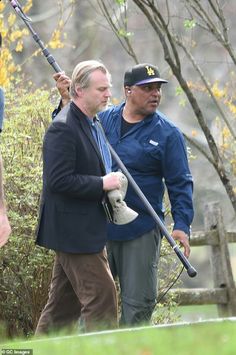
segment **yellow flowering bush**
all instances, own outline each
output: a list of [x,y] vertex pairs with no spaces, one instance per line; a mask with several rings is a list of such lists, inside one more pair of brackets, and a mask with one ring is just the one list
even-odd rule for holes
[[[12,8],[5,5],[9,2],[6,0],[2,0],[0,3],[0,30],[2,37],[2,47],[0,51],[0,86],[4,87],[8,87],[11,82],[16,78],[16,74],[21,71],[21,66],[15,63],[14,56],[14,52],[19,52],[23,51],[24,45],[23,39],[30,34],[26,26],[22,26],[22,20],[17,16]],[[55,29],[51,35],[51,38],[45,46],[54,49],[59,48],[63,48],[64,46],[63,40],[66,39],[66,35],[63,30],[66,23],[73,11],[73,5],[75,0],[70,1],[71,10],[65,19],[63,16],[64,12],[62,3],[58,2],[58,6],[60,6],[60,17]],[[26,0],[25,5],[21,7],[26,15],[33,5],[33,0]],[[33,55],[36,55],[42,51],[37,49]]]
[[[25,28],[20,29],[16,19],[17,18],[14,12],[9,12],[9,8],[6,7],[6,1],[7,0],[0,2],[0,30],[2,37],[2,47],[0,53],[0,86],[7,87],[14,78],[13,74],[20,71],[20,67],[14,63],[13,53],[14,51],[18,52],[22,51],[23,47],[23,37],[28,35],[28,30]],[[32,0],[27,0],[27,8],[23,11],[31,9],[32,4]]]

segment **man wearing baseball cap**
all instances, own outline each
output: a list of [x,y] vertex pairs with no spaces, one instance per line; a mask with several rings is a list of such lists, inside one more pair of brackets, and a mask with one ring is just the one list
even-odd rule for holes
[[159,73],[158,68],[150,64],[139,64],[125,72],[124,83],[125,86],[131,86],[135,85],[138,86],[150,83],[167,83],[167,80],[160,78],[160,74]]
[[[109,141],[144,194],[160,218],[164,220],[164,209],[163,200],[165,188],[167,189],[171,205],[171,213],[174,221],[173,226],[172,236],[181,243],[184,248],[184,254],[188,257],[190,253],[189,239],[190,227],[193,217],[193,204],[192,200],[193,182],[189,168],[184,138],[180,131],[165,115],[158,111],[162,93],[160,87],[168,82],[160,76],[158,68],[154,65],[147,63],[141,63],[125,71],[124,81],[125,102],[117,106],[113,106],[107,110],[99,113],[99,117]],[[121,295],[121,324],[130,325],[148,322],[151,318],[157,300],[157,271],[161,241],[161,233],[140,199],[132,188],[128,187],[125,200],[128,206],[140,214],[135,220],[125,225],[108,224],[108,254],[110,267],[114,278],[119,277]],[[70,79],[64,75],[56,74],[57,86],[62,96],[63,104],[69,100],[65,84]],[[113,172],[120,168],[113,162]]]

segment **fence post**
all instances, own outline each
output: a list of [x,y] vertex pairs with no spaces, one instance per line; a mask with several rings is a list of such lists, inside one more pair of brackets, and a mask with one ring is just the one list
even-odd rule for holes
[[227,238],[223,222],[222,212],[220,207],[219,202],[213,202],[206,205],[204,218],[205,230],[207,232],[214,230],[216,230],[217,245],[211,245],[211,263],[213,276],[214,288],[226,288],[228,301],[227,304],[218,304],[218,313],[220,317],[229,316],[236,316],[236,289],[231,266],[230,257],[228,246]]

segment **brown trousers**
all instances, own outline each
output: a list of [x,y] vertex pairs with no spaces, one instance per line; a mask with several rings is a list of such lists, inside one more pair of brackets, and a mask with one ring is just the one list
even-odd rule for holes
[[53,271],[48,300],[46,305],[41,314],[36,330],[35,334],[41,334],[71,326],[80,320],[83,325],[83,331],[90,331],[100,329],[107,329],[117,327],[118,321],[117,296],[115,285],[108,264],[106,251],[105,248],[102,252],[95,254],[73,254],[57,252],[54,264]]

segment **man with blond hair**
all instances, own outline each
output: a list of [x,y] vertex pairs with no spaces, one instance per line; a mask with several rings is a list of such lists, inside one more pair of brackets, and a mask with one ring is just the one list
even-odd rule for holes
[[96,113],[105,108],[111,95],[110,90],[110,74],[102,63],[95,61],[85,61],[78,64],[73,71],[70,88],[70,92],[72,101],[65,107],[51,124],[45,135],[43,146],[43,191],[40,212],[40,218],[37,235],[37,244],[46,248],[55,250],[56,254],[48,301],[42,313],[37,326],[36,334],[44,333],[77,324],[79,318],[85,331],[104,328],[117,327],[117,298],[115,286],[108,264],[105,246],[107,239],[107,224],[106,217],[102,204],[103,198],[106,192],[120,187],[120,181],[117,175],[111,172],[111,159],[109,151],[103,136],[97,128]]

